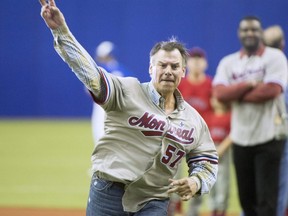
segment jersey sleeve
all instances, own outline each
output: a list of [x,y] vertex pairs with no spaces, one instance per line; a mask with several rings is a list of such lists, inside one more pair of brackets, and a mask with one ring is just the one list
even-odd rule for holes
[[279,50],[274,49],[270,51],[272,51],[274,52],[267,61],[265,69],[265,76],[263,82],[266,83],[275,83],[279,84],[282,88],[282,92],[283,90],[284,92],[287,85],[288,75],[287,60],[284,54]]
[[107,75],[108,79],[107,83],[109,91],[109,97],[107,97],[106,101],[100,105],[107,111],[122,111],[126,109],[129,105],[129,102],[133,94],[132,90],[133,91],[138,91],[140,86],[139,80],[135,78],[131,77],[120,77],[113,75],[109,74]]
[[69,28],[65,25],[51,31],[54,38],[54,47],[56,51],[60,56],[69,66],[78,78],[95,97],[98,101],[105,102],[109,96],[109,86],[106,84],[109,83],[109,75],[105,70],[98,67],[95,62],[92,58],[83,47],[82,47],[69,30]]
[[212,84],[213,86],[218,85],[225,85],[225,86],[229,84],[229,76],[227,74],[227,57],[225,58],[223,58],[219,63],[216,70],[216,73],[213,80]]
[[211,137],[207,125],[203,120],[202,124],[202,128],[199,135],[198,147],[190,152],[186,157],[187,162],[189,169],[189,176],[193,176],[197,177],[200,181],[201,187],[197,194],[204,194],[208,193],[216,181],[217,177],[218,167],[218,157],[216,149]]

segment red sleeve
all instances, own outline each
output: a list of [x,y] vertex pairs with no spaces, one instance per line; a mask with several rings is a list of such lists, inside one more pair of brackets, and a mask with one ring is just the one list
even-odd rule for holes
[[217,85],[213,87],[213,95],[221,102],[225,103],[240,99],[248,92],[253,88],[251,84],[246,82],[242,82],[242,83],[235,84],[227,86],[223,85]]
[[246,94],[242,99],[242,101],[249,102],[260,103],[274,98],[279,95],[282,91],[282,87],[278,84],[274,83],[260,83],[251,91]]

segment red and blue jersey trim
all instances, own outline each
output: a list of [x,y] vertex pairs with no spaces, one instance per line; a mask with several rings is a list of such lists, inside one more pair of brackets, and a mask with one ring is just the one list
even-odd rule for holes
[[218,164],[218,157],[214,157],[206,155],[200,155],[202,156],[198,156],[189,158],[187,162],[188,162],[188,166],[192,165],[190,164],[192,163],[204,161],[210,162],[212,164]]
[[91,94],[94,101],[98,104],[103,104],[107,102],[111,94],[111,88],[110,84],[106,75],[101,69],[102,68],[98,68],[101,82],[101,84],[103,84],[106,86],[104,87],[106,91],[104,94],[105,94],[104,100],[99,99],[95,97],[93,93],[90,90],[90,94]]

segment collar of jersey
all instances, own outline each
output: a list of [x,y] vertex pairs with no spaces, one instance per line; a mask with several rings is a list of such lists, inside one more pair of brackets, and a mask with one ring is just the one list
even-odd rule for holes
[[261,43],[258,49],[254,52],[250,54],[249,54],[242,48],[240,51],[240,58],[244,57],[245,56],[262,56],[265,50],[265,46]]
[[[152,100],[155,105],[160,106],[162,96],[158,93],[154,86],[152,82],[149,82],[149,93]],[[177,88],[174,93],[176,99],[177,107],[178,110],[184,110],[184,101],[182,96],[179,90]]]

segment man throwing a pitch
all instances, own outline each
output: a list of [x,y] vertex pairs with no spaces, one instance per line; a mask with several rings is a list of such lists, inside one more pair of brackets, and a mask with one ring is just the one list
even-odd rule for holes
[[[185,47],[174,39],[157,43],[150,52],[150,64],[149,71],[151,78],[150,83],[141,83],[135,78],[123,78],[114,76],[98,66],[81,45],[76,40],[67,26],[63,15],[55,4],[54,0],[40,0],[42,7],[41,14],[47,25],[52,31],[55,49],[76,75],[90,91],[95,102],[101,105],[107,114],[107,118],[105,122],[105,133],[96,146],[92,156],[92,167],[93,173],[88,201],[86,214],[90,216],[124,216],[128,215],[143,216],[162,216],[167,215],[167,207],[169,200],[169,194],[176,193],[184,200],[188,200],[194,196],[208,193],[216,180],[218,157],[206,124],[199,114],[189,105],[183,99],[177,87],[185,73],[186,59],[187,53]],[[189,169],[189,176],[178,180],[173,179],[182,158],[186,158]]]

